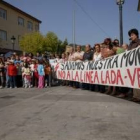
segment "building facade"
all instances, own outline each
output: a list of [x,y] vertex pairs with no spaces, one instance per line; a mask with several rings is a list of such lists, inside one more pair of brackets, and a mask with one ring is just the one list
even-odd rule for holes
[[[40,26],[41,22],[41,21],[25,12],[2,0],[0,0],[0,53],[5,53],[9,51],[20,51],[19,40],[20,42],[21,37],[25,34],[33,32],[39,31]],[[15,41],[12,45],[12,43],[11,38],[13,37],[14,35]]]

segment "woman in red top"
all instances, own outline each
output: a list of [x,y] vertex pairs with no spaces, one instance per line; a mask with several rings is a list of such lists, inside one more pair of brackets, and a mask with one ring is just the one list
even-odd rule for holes
[[8,73],[10,85],[10,88],[17,88],[16,78],[17,74],[17,69],[15,65],[14,66],[14,61],[10,60],[12,61],[9,61],[8,69]]

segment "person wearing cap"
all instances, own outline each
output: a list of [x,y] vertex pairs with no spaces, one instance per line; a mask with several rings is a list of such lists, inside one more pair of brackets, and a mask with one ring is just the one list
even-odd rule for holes
[[[137,29],[131,29],[128,33],[128,34],[130,38],[131,42],[128,48],[128,50],[131,50],[137,48],[140,44],[139,33]],[[133,96],[132,101],[136,102],[140,102],[140,89],[133,89]]]

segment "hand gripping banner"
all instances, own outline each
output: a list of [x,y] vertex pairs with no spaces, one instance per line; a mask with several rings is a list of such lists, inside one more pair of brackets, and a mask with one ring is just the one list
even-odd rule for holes
[[140,86],[140,45],[138,48],[131,50],[121,54],[117,55],[104,59],[95,62],[91,61],[85,62],[80,62],[68,61],[64,63],[58,63],[54,64],[54,70],[56,71],[56,75],[58,79],[72,81],[77,81],[81,83],[86,83],[103,85],[116,86],[125,87],[138,88],[139,90]]

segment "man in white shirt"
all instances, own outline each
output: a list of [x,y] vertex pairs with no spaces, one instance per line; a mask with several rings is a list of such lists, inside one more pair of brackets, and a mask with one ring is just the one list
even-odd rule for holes
[[[74,54],[74,61],[79,62],[83,60],[83,57],[84,53],[85,52],[81,51],[81,46],[79,44],[76,48],[76,52]],[[73,85],[74,88],[79,88],[79,82],[75,82],[74,80]]]
[[81,46],[79,44],[76,48],[76,52],[74,54],[74,61],[82,61],[83,59],[84,52],[82,51],[81,50]]

